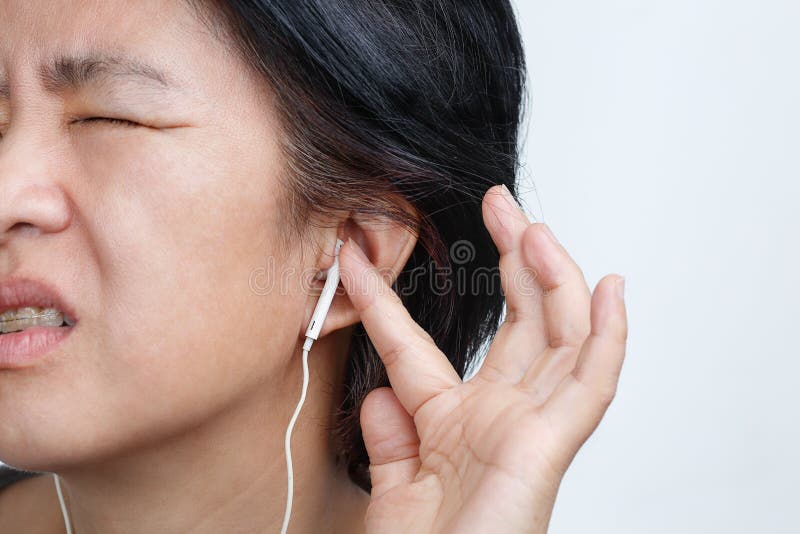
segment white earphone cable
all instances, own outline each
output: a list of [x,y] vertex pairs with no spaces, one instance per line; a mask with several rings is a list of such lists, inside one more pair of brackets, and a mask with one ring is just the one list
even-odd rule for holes
[[60,479],[58,475],[54,473],[54,479],[58,497],[60,505],[66,528],[66,534],[72,534],[72,528],[70,519],[65,503],[61,488]]
[[285,513],[282,527],[281,534],[287,534],[292,509],[293,499],[293,471],[291,451],[291,437],[292,431],[306,398],[309,380],[308,361],[308,356],[310,348],[310,344],[308,340],[304,346],[302,357],[303,377],[303,381],[300,399],[296,407],[293,415],[288,425],[285,437],[285,452],[287,471],[287,492]]
[[[333,265],[327,270],[327,279],[310,321],[303,346],[302,360],[303,380],[300,398],[287,428],[285,438],[285,452],[287,471],[287,492],[285,512],[281,534],[286,534],[290,520],[292,510],[294,482],[291,452],[291,437],[293,429],[306,398],[309,382],[308,357],[311,346],[320,333],[339,281],[338,253],[343,245],[342,239],[337,239],[334,255],[335,259]],[[58,475],[53,473],[59,500],[66,527],[66,534],[72,534],[72,528],[69,516],[64,500]]]
[[[285,512],[281,534],[287,533],[291,515],[293,500],[293,469],[291,451],[291,436],[293,429],[306,398],[309,380],[308,361],[309,349],[304,349],[302,357],[303,377],[303,381],[300,399],[296,407],[293,415],[288,425],[285,437],[285,452],[287,471],[287,492]],[[54,473],[54,479],[60,505],[66,528],[66,534],[72,534],[72,529],[69,514],[64,499],[58,475]]]

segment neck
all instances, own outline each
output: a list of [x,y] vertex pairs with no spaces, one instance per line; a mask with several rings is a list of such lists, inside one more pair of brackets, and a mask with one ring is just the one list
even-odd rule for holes
[[[283,444],[285,429],[300,393],[301,377],[300,359],[296,357],[285,381],[287,391],[264,391],[240,402],[199,426],[163,442],[90,465],[82,465],[58,471],[74,534],[97,532],[112,534],[208,532],[279,532],[283,519],[286,495],[286,468]],[[334,358],[328,358],[328,351],[315,344],[309,359],[311,374],[308,397],[292,436],[292,451],[294,471],[294,495],[290,531],[361,532],[368,495],[349,480],[345,467],[334,462],[329,432],[335,399],[320,377],[331,377]]]

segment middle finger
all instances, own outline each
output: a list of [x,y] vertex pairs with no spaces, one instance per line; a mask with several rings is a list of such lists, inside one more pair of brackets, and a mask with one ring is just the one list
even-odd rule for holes
[[478,374],[482,378],[515,382],[521,379],[537,354],[547,346],[546,330],[543,313],[542,292],[536,278],[536,273],[527,265],[522,248],[522,237],[530,223],[527,217],[505,187],[495,186],[487,191],[483,203],[483,216],[485,225],[497,247],[500,255],[499,266],[502,286],[506,301],[506,313]]

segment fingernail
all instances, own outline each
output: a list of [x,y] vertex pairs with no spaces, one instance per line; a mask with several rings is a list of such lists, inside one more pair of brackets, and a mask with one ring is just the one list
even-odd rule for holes
[[617,295],[620,300],[624,300],[624,298],[625,278],[621,276],[617,279],[616,288]]
[[519,209],[521,209],[518,203],[509,190],[505,184],[502,184],[501,191],[503,196],[510,206]]
[[546,234],[553,242],[557,244],[559,243],[555,236],[546,223],[542,223],[543,227],[543,229]]
[[356,253],[357,257],[366,265],[370,265],[371,263],[366,256],[363,251],[357,243],[350,237],[348,237],[348,241],[351,246]]

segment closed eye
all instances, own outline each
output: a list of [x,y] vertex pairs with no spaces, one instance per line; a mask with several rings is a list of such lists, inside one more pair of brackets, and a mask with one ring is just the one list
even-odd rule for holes
[[101,122],[105,122],[116,125],[132,127],[139,126],[143,126],[142,124],[132,121],[125,119],[114,118],[104,117],[90,117],[82,119],[76,120],[75,119],[74,123],[86,123]]

